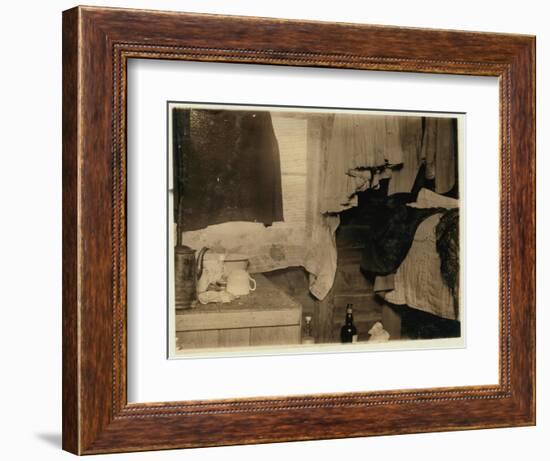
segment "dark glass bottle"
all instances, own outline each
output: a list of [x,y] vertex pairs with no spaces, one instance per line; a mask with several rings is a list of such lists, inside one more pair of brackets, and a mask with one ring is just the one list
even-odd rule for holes
[[353,343],[357,342],[358,332],[357,334],[357,329],[353,323],[353,313],[352,304],[347,304],[346,311],[346,315],[345,324],[342,326],[340,335],[342,343]]

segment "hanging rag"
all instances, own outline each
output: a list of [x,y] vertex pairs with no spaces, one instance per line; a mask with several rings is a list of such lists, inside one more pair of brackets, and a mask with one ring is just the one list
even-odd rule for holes
[[215,224],[231,221],[259,222],[268,225],[283,220],[281,174],[278,144],[273,129],[270,112],[261,111],[222,110],[200,109],[183,109],[177,108],[173,110],[174,195],[175,221],[180,223],[182,231],[196,230]]
[[399,118],[400,132],[400,144],[403,154],[403,162],[401,167],[397,168],[392,171],[392,177],[389,182],[388,193],[390,194],[408,192],[412,189],[418,170],[422,162],[423,117],[403,116]]
[[440,193],[446,193],[457,186],[458,169],[457,164],[458,159],[457,152],[456,125],[456,119],[450,118],[441,118],[427,117],[425,120],[425,126],[424,135],[422,143],[422,156],[426,162],[426,179],[435,179],[435,192]]
[[398,117],[393,116],[358,114],[336,114],[331,119],[332,123],[327,133],[329,139],[323,161],[324,168],[321,192],[321,203],[320,212],[329,213],[339,212],[357,205],[357,191],[378,187],[380,179],[391,177],[391,168],[403,162],[403,151],[400,140],[400,123]]

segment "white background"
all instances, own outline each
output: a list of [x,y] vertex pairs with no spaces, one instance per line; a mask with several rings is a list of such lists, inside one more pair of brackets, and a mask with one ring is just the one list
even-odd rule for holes
[[[11,2],[3,5],[0,26],[3,59],[0,90],[1,131],[0,136],[0,190],[2,218],[0,248],[2,328],[0,335],[2,366],[1,388],[3,403],[0,413],[3,459],[68,459],[71,455],[60,452],[61,399],[61,11],[75,4],[67,1],[45,2]],[[548,393],[550,377],[547,365],[550,339],[543,336],[549,317],[544,307],[548,295],[543,282],[549,253],[541,237],[550,231],[548,218],[542,214],[550,192],[550,182],[542,183],[548,164],[541,154],[548,148],[548,136],[541,128],[549,125],[548,110],[550,99],[544,83],[549,77],[550,34],[545,2],[525,0],[521,2],[463,0],[459,2],[421,1],[391,1],[370,3],[342,0],[337,2],[255,1],[111,1],[110,6],[121,6],[310,19],[537,34],[538,77],[537,99],[538,111],[538,253],[538,423],[536,427],[294,443],[118,455],[119,459],[265,459],[304,458],[331,459],[347,457],[422,460],[465,460],[488,456],[498,460],[547,459],[550,430],[550,413]],[[29,112],[34,122],[29,132]],[[87,4],[102,4],[91,0]]]
[[[498,146],[499,93],[497,78],[379,72],[186,62],[139,60],[130,63],[128,69],[128,301],[129,305],[128,338],[128,399],[134,402],[162,401],[378,390],[496,384],[498,380],[498,291],[499,179]],[[166,318],[165,314],[166,286],[166,100],[274,104],[305,106],[378,108],[394,110],[466,112],[465,129],[460,132],[460,145],[466,145],[461,165],[466,180],[461,199],[465,217],[465,275],[464,279],[467,347],[436,351],[434,342],[408,343],[409,349],[426,348],[422,350],[363,352],[370,344],[354,347],[354,353],[306,354],[166,360]],[[456,345],[456,340],[438,341],[437,347]],[[285,89],[266,92],[265,88]]]

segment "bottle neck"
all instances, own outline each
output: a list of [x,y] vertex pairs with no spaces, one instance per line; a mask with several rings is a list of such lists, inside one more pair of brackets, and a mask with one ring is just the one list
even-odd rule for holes
[[346,325],[351,325],[353,322],[353,314],[352,309],[348,308],[346,312]]

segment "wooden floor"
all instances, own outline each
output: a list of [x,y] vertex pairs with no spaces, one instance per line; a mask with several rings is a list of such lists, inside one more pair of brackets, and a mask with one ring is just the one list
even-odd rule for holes
[[313,332],[317,343],[330,343],[339,342],[340,328],[344,324],[346,307],[349,302],[353,305],[354,321],[358,331],[360,341],[368,340],[368,332],[374,323],[383,320],[384,303],[375,296],[372,285],[359,270],[361,252],[360,248],[339,248],[338,264],[336,278],[331,292],[326,299],[320,302],[314,299],[309,292],[309,285],[308,276],[303,268],[289,268],[264,274],[273,282],[302,305],[303,315],[311,315],[313,319]]
[[374,323],[382,320],[383,302],[376,297],[372,285],[360,271],[359,266],[361,254],[361,248],[339,248],[337,272],[335,282],[333,287],[334,295],[333,333],[332,341],[339,341],[340,329],[345,320],[347,303],[353,304],[354,322],[358,330],[359,341],[364,341],[368,339],[368,332]]

